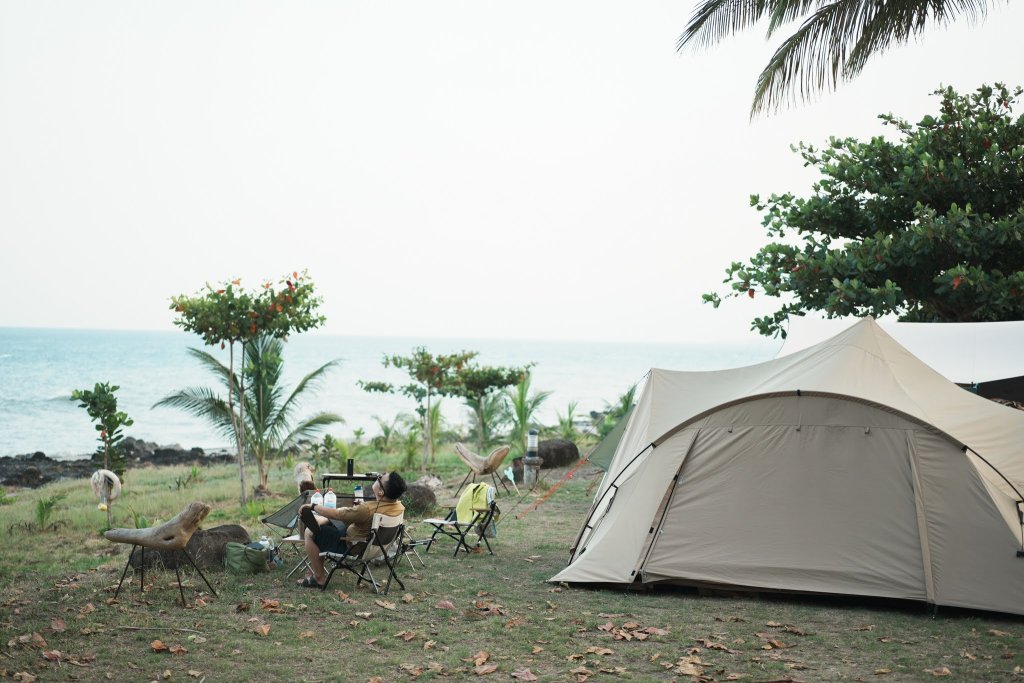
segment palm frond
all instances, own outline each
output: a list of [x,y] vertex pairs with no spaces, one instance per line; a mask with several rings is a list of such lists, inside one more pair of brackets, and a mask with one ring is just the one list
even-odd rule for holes
[[333,424],[338,424],[346,422],[342,416],[334,413],[325,412],[321,412],[303,420],[292,429],[292,430],[280,443],[279,449],[284,450],[296,444],[299,440],[313,436],[319,433],[323,428]]
[[162,407],[171,407],[179,409],[204,420],[213,427],[219,433],[228,437],[233,437],[232,413],[226,401],[207,387],[189,387],[166,396],[153,405],[153,408]]
[[767,0],[707,0],[697,7],[677,42],[677,50],[681,50],[692,44],[697,47],[707,47],[721,40],[753,25],[767,13],[771,5]]
[[285,401],[281,403],[278,413],[281,419],[287,419],[291,412],[298,403],[302,395],[307,389],[314,391],[319,387],[328,371],[341,363],[341,359],[334,359],[324,364],[309,373],[302,378]]

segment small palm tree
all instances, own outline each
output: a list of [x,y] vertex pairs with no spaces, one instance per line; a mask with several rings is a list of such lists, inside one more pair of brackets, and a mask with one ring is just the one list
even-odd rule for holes
[[540,407],[552,392],[544,391],[530,393],[532,373],[527,372],[519,383],[505,390],[507,417],[511,426],[509,441],[513,450],[517,453],[525,453],[527,444],[527,438],[529,430],[534,427],[535,416]]
[[558,437],[572,441],[576,441],[579,437],[579,433],[575,425],[577,407],[579,402],[571,401],[568,405],[565,415],[556,412],[558,423],[555,432]]
[[508,412],[505,407],[507,399],[502,393],[487,394],[481,399],[466,399],[466,404],[470,409],[469,413],[470,423],[470,437],[478,446],[479,452],[483,453],[500,441],[499,434],[503,428],[507,426]]
[[[283,366],[283,341],[262,335],[246,345],[243,372],[246,382],[244,401],[244,421],[246,450],[257,462],[260,483],[257,490],[268,491],[268,460],[286,450],[297,446],[299,440],[312,437],[326,426],[345,421],[336,413],[320,412],[293,423],[293,416],[303,396],[317,388],[328,371],[341,361],[332,360],[306,375],[286,397],[281,381]],[[223,436],[235,438],[235,424],[240,423],[239,414],[232,415],[228,402],[213,389],[205,387],[189,387],[168,395],[156,403],[154,407],[172,406],[205,420]],[[227,387],[239,385],[230,381],[230,369],[209,353],[191,347],[188,352],[203,365]]]
[[615,427],[619,420],[623,418],[633,406],[637,387],[635,384],[620,396],[614,404],[605,403],[605,411],[600,423],[598,425],[598,436],[602,439],[610,433]]

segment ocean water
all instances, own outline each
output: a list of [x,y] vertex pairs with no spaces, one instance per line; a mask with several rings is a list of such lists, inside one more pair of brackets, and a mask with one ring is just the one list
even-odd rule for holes
[[[76,458],[94,451],[97,433],[83,408],[69,398],[73,389],[91,389],[97,381],[118,385],[118,406],[135,421],[125,434],[161,444],[210,449],[228,447],[227,441],[198,419],[176,409],[151,407],[165,395],[189,386],[217,387],[215,379],[187,354],[187,347],[204,348],[227,360],[227,352],[214,347],[204,347],[199,337],[179,331],[127,331],[0,328],[0,456],[42,451],[54,458]],[[297,415],[301,417],[323,410],[342,414],[346,422],[329,430],[334,436],[347,437],[360,427],[368,438],[379,432],[375,416],[388,421],[401,412],[413,412],[413,401],[397,395],[370,394],[357,387],[357,380],[404,381],[405,374],[382,366],[383,355],[406,354],[420,344],[435,353],[479,351],[478,362],[488,365],[519,365],[534,362],[532,389],[553,392],[538,414],[542,424],[554,424],[572,400],[578,402],[577,415],[605,408],[654,367],[682,370],[709,370],[748,365],[773,358],[782,342],[753,338],[744,344],[632,344],[584,342],[334,336],[320,333],[294,336],[285,345],[285,384],[289,391],[302,376],[330,360],[341,359],[341,365],[329,373],[320,390],[302,403]],[[456,399],[443,399],[445,419],[456,425],[468,423],[468,410]]]

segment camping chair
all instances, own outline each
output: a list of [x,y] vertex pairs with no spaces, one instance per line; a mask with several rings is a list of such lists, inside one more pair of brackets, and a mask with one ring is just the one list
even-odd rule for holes
[[[422,522],[433,526],[433,532],[426,544],[425,553],[429,551],[436,538],[440,535],[446,536],[457,542],[453,556],[457,556],[460,550],[464,550],[467,554],[479,550],[482,542],[490,554],[494,554],[488,540],[495,535],[495,526],[500,516],[500,512],[495,501],[495,488],[485,483],[475,483],[467,487],[461,496],[458,503],[445,518],[436,518],[426,519]],[[476,533],[475,545],[471,546],[469,537],[471,533]]]
[[470,471],[457,488],[461,489],[470,478],[475,482],[477,476],[483,476],[489,474],[494,482],[496,487],[500,483],[508,494],[509,490],[503,479],[495,476],[501,464],[510,451],[510,446],[503,446],[495,449],[485,458],[470,451],[464,443],[456,443],[454,449],[459,458],[469,467]]
[[[350,571],[358,577],[357,588],[364,580],[372,583],[377,594],[387,594],[393,578],[404,589],[404,583],[396,576],[396,571],[404,528],[403,516],[393,517],[375,513],[372,518],[370,533],[366,541],[353,544],[346,553],[322,552],[319,557],[333,563],[321,590],[325,590],[336,570],[342,568]],[[388,571],[387,580],[383,584],[374,577],[370,565],[373,560],[382,560]]]
[[259,520],[273,532],[276,541],[275,545],[288,547],[292,549],[295,564],[286,576],[290,577],[296,572],[303,569],[311,571],[304,548],[304,540],[298,513],[301,506],[309,501],[310,490],[301,493],[294,499],[276,511]]
[[412,570],[416,569],[412,559],[414,556],[421,564],[421,568],[425,568],[425,562],[418,552],[418,546],[429,545],[430,541],[424,538],[418,539],[414,538],[409,532],[407,527],[403,529],[403,535],[400,550],[401,553],[409,563]]

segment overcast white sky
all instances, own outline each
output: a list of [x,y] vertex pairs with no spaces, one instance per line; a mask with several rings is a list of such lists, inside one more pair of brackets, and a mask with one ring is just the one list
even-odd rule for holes
[[535,1],[250,2],[104,2],[0,0],[0,265],[8,291],[0,300],[0,326],[172,329],[168,297],[197,291],[205,282],[241,277],[247,285],[307,267],[325,300],[326,331],[340,334],[653,341],[750,339],[749,322],[764,302],[730,301],[717,311],[699,302],[701,293],[720,286],[725,266],[754,252],[765,238],[748,194],[807,189],[812,178],[788,145],[879,132],[876,114],[890,111],[914,119],[935,109],[930,92],[942,82],[970,90],[984,82],[1022,83],[1024,4],[995,8],[982,26],[957,25],[874,61],[859,80],[814,103],[751,122],[747,117],[754,81],[773,47],[752,31],[704,53],[675,53],[674,44],[694,6],[688,2]]

